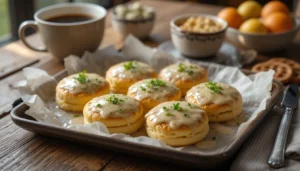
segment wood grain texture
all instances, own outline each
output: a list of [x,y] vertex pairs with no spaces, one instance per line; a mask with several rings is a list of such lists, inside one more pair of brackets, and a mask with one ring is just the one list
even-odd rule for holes
[[[132,170],[190,170],[192,169],[160,162],[116,152],[109,151],[109,149],[103,149],[91,147],[71,142],[34,134],[20,128],[14,124],[8,115],[0,118],[0,170],[106,170],[123,170],[127,171]],[[217,14],[222,7],[184,2],[157,1],[152,0],[141,2],[147,5],[152,6],[156,9],[157,15],[155,26],[151,35],[144,43],[150,46],[154,47],[161,43],[170,39],[169,23],[172,18],[178,15],[189,13],[200,13]],[[25,47],[19,40],[4,47],[0,48],[0,66],[4,66],[10,69],[16,68],[15,64],[19,62],[19,65],[23,64],[34,59],[39,59],[39,62],[31,66],[43,69],[52,75],[58,72],[64,68],[62,64],[53,59],[49,53],[34,52]],[[15,86],[16,83],[24,78],[21,71],[12,74],[0,80],[0,107],[11,103],[20,96]],[[106,19],[105,32],[100,48],[110,45],[114,45],[118,48],[122,47],[123,40],[121,40],[119,35],[115,32],[111,26],[110,17],[110,11]],[[268,54],[261,58],[262,61],[267,60],[269,56],[279,55],[300,60],[300,34],[299,32],[294,44],[290,46],[285,50],[281,52],[273,54]],[[39,39],[38,33],[27,38],[36,46],[44,46]]]
[[[117,171],[115,170],[122,171],[120,170],[129,171],[152,171],[152,170],[177,171],[186,169],[188,169],[183,167],[174,165],[175,164],[163,163],[147,159],[134,156],[128,156],[124,154],[119,154],[106,166],[100,170],[107,171]],[[193,168],[188,168],[191,169]]]
[[72,168],[76,170],[97,170],[103,167],[112,160],[115,155],[114,153],[101,149],[101,151],[92,147],[84,146],[72,142],[55,139],[35,134],[19,128],[11,121],[10,117],[6,117],[0,120],[1,130],[0,134],[1,138],[0,145],[0,170],[39,170],[43,169],[48,170],[67,170]]

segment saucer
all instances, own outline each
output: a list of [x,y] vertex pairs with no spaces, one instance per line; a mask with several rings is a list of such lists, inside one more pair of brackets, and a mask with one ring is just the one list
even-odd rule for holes
[[234,66],[240,68],[253,62],[257,56],[257,51],[251,49],[249,50],[240,50],[236,48],[228,42],[224,42],[218,52],[213,56],[212,56],[205,58],[194,58],[185,56],[178,51],[174,46],[171,40],[164,42],[159,45],[158,48],[159,49],[166,52],[170,54],[174,57],[180,59],[189,59],[190,61],[191,62],[196,61],[200,61],[214,63],[230,66]]

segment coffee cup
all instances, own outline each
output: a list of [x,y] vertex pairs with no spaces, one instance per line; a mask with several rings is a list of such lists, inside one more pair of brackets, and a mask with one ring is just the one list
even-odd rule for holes
[[[19,30],[19,36],[23,43],[29,48],[36,51],[46,52],[47,51],[49,52],[60,61],[63,61],[64,58],[71,54],[75,55],[80,56],[86,51],[94,52],[99,46],[101,42],[104,32],[104,26],[106,14],[106,10],[102,7],[97,5],[85,3],[65,3],[63,4],[59,4],[46,7],[39,10],[34,14],[34,21],[25,21],[20,25]],[[35,47],[29,44],[25,38],[25,30],[30,27],[38,31],[42,40],[45,44],[45,48],[41,48]]]

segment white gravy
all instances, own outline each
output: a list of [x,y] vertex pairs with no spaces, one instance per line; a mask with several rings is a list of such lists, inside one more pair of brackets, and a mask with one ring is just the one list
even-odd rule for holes
[[200,77],[204,75],[205,69],[197,65],[188,63],[176,63],[178,64],[173,64],[168,66],[162,70],[160,74],[160,78],[162,78],[165,80],[172,82],[174,82],[178,80],[192,80]]
[[248,117],[244,114],[243,113],[241,114],[237,117],[231,120],[225,122],[225,124],[229,125],[230,126],[237,126],[242,124],[242,123],[247,121]]
[[201,141],[199,143],[195,144],[196,147],[200,149],[207,149],[216,147],[216,141],[214,140],[205,140]]
[[[155,72],[155,71],[152,67],[147,64],[141,62],[135,61],[127,61],[127,62],[123,62],[115,65],[111,68],[111,72],[113,77],[123,78],[134,79],[138,79],[151,78]],[[132,65],[133,67],[129,69],[124,66],[124,65],[128,64],[128,62],[132,62]]]
[[81,83],[76,79],[78,76],[78,74],[75,74],[65,78],[62,81],[62,85],[61,83],[60,88],[67,90],[71,93],[74,94],[85,93],[89,93],[89,94],[93,93],[107,84],[107,81],[102,77],[96,74],[88,73],[86,73],[87,81],[86,83]]
[[195,98],[196,104],[202,105],[215,104],[221,105],[224,104],[229,104],[234,105],[236,100],[240,94],[239,93],[235,88],[223,83],[217,83],[218,86],[221,86],[222,89],[220,93],[216,93],[214,92],[205,85],[208,83],[203,83],[196,86],[195,86],[187,92],[186,99],[190,99],[188,98],[192,96],[194,100]]
[[119,94],[108,94],[93,99],[93,100],[89,102],[89,110],[93,112],[98,113],[100,114],[102,118],[130,118],[132,114],[138,111],[138,102],[133,98],[125,95]]
[[220,134],[227,135],[229,135],[233,133],[233,129],[230,127],[217,123],[211,123],[210,126],[210,128],[214,129],[214,130]]
[[[188,103],[183,101],[174,101],[170,102],[165,102],[157,106],[148,112],[145,116],[145,117],[150,119],[154,125],[160,124],[163,123],[167,123],[172,129],[176,129],[184,125],[188,126],[193,130],[194,127],[198,125],[199,120],[202,120],[202,114],[205,113],[204,111],[197,106]],[[180,106],[181,110],[176,110],[174,109],[174,105]]]
[[161,81],[165,84],[162,86],[156,86],[150,81],[154,81],[158,79],[145,79],[147,80],[143,80],[136,83],[131,86],[130,87],[128,92],[132,95],[134,95],[134,98],[140,101],[141,100],[145,99],[150,98],[158,100],[164,100],[169,96],[173,94],[177,94],[179,90],[176,86],[171,83],[163,81]]

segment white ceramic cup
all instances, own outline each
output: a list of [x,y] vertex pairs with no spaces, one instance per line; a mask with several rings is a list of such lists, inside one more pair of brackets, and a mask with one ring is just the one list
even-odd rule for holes
[[[19,36],[23,43],[29,48],[36,51],[48,51],[55,57],[60,61],[63,61],[63,58],[71,54],[80,56],[86,51],[90,51],[92,52],[97,49],[101,42],[104,32],[104,26],[106,14],[106,10],[102,7],[97,5],[85,3],[66,3],[62,4],[59,4],[46,7],[39,10],[34,14],[34,21],[25,21],[20,25],[19,30]],[[29,27],[30,27],[38,31],[41,36],[42,40],[45,44],[46,49],[40,49],[29,44],[25,38],[24,31]],[[68,23],[48,22],[47,19],[59,16],[66,16],[68,15],[83,15],[91,17],[91,19],[85,21]]]

